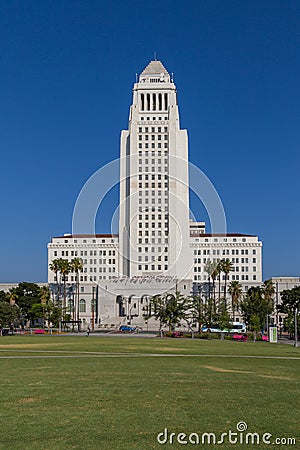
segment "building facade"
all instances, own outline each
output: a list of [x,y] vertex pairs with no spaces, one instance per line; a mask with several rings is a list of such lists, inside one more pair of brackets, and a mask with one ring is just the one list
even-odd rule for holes
[[[114,328],[124,324],[137,325],[144,329],[158,326],[153,322],[146,323],[143,319],[143,307],[151,296],[165,292],[174,292],[178,290],[186,296],[192,294],[204,292],[208,283],[208,275],[206,271],[206,265],[208,261],[217,261],[221,259],[230,259],[233,266],[232,271],[227,276],[227,286],[230,281],[239,281],[245,293],[252,286],[260,286],[262,282],[262,245],[257,236],[230,233],[226,235],[213,235],[205,233],[202,226],[195,232],[194,222],[190,222],[190,232],[189,241],[193,280],[181,279],[175,276],[162,274],[142,275],[137,275],[130,277],[123,277],[118,275],[119,260],[118,235],[67,235],[53,238],[48,247],[48,261],[50,266],[53,259],[60,258],[71,260],[75,257],[79,257],[83,260],[84,268],[80,276],[80,296],[79,313],[84,325],[90,324],[93,316],[96,328]],[[71,272],[67,277],[67,293],[69,306],[74,305],[76,274]],[[55,274],[48,268],[48,279],[54,293],[56,282]],[[220,288],[223,297],[225,276],[221,274]],[[227,291],[226,296],[230,298]]]
[[[180,128],[176,86],[162,63],[156,60],[150,62],[133,87],[133,101],[130,109],[128,129],[122,131],[120,147],[120,179],[119,234],[65,235],[53,238],[48,245],[48,267],[55,258],[71,259],[78,256],[82,259],[84,268],[80,276],[80,295],[79,314],[84,323],[89,324],[91,320],[100,327],[116,327],[126,323],[133,323],[144,328],[143,305],[154,295],[178,290],[186,296],[204,289],[208,276],[205,270],[207,262],[228,258],[232,261],[233,269],[226,281],[239,280],[245,292],[249,287],[260,285],[262,281],[262,245],[257,236],[238,234],[211,235],[205,232],[205,222],[190,221],[189,200],[188,151],[187,131]],[[67,279],[69,305],[74,304],[74,288],[77,274],[69,274]],[[53,289],[57,281],[49,267],[48,280]],[[153,327],[155,323],[147,323],[147,327]]]

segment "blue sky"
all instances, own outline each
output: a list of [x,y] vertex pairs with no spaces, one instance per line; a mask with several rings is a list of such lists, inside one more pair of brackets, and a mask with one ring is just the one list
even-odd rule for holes
[[[226,211],[228,231],[258,234],[264,245],[264,278],[281,275],[299,276],[299,152],[300,96],[299,85],[300,63],[300,3],[296,1],[258,0],[200,0],[104,1],[29,0],[25,2],[0,0],[0,141],[1,161],[0,282],[45,281],[47,269],[47,244],[52,236],[70,232],[73,208],[78,194],[86,180],[101,166],[118,157],[120,130],[127,128],[128,115],[135,74],[141,72],[153,57],[154,51],[174,77],[177,86],[181,117],[181,128],[188,128],[190,160],[206,173],[218,191]],[[118,191],[114,189],[101,207],[97,221],[97,232],[110,232],[110,217],[118,203]],[[193,211],[199,219],[206,218],[200,206],[192,200]]]

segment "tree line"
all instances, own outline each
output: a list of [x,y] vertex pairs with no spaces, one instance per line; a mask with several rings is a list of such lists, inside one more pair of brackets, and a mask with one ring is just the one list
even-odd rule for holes
[[57,327],[61,316],[61,309],[51,301],[50,291],[47,285],[41,287],[34,283],[24,282],[20,282],[17,287],[10,288],[8,292],[0,291],[0,324],[1,328],[18,326],[25,327],[28,322],[32,324],[36,321],[47,321],[52,323]]
[[[34,283],[22,282],[16,287],[11,288],[8,292],[0,291],[0,327],[25,326],[28,322],[32,325],[36,322],[51,324],[58,328],[60,320],[67,320],[71,318],[79,320],[79,290],[80,286],[79,275],[83,268],[83,261],[79,258],[75,258],[70,261],[60,258],[51,261],[50,268],[55,274],[55,289],[51,299],[51,292],[48,286],[41,287]],[[67,298],[67,276],[71,273],[75,273],[76,277],[76,304],[72,311],[69,311],[66,304]]]
[[[143,312],[145,320],[152,318],[160,322],[160,328],[166,326],[170,332],[180,325],[185,324],[191,331],[193,327],[197,326],[198,332],[201,333],[203,325],[209,328],[216,324],[221,330],[232,329],[232,324],[235,320],[235,314],[238,309],[248,329],[256,333],[267,328],[268,317],[275,312],[274,300],[275,290],[274,285],[271,280],[266,280],[261,286],[251,287],[247,292],[243,294],[241,284],[237,281],[233,281],[229,284],[228,291],[231,297],[231,314],[226,299],[226,291],[224,291],[222,296],[216,298],[214,291],[209,288],[206,294],[202,292],[196,295],[186,297],[177,291],[173,294],[169,293],[152,297],[144,307]],[[296,307],[299,314],[300,300],[300,287],[282,292],[282,304],[278,306],[278,311],[287,315],[285,321],[285,326],[288,331],[292,331],[294,314]]]
[[70,273],[74,273],[76,282],[75,301],[71,312],[73,321],[74,320],[80,321],[79,312],[79,306],[80,284],[80,274],[83,270],[83,262],[81,258],[76,257],[69,261],[66,259],[60,258],[54,259],[50,265],[50,270],[55,274],[55,278],[56,290],[54,297],[56,304],[61,306],[64,318],[67,318],[67,287],[66,289],[67,278]]

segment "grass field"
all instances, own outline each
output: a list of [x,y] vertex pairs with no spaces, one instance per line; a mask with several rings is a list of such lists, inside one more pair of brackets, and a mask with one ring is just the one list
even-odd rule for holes
[[[230,430],[237,432],[237,425],[240,421],[247,423],[249,432],[272,434],[271,443],[276,438],[296,438],[296,445],[277,445],[276,448],[300,448],[299,423],[300,419],[299,404],[300,378],[299,373],[300,349],[291,346],[263,343],[247,343],[154,338],[74,336],[9,336],[0,338],[1,380],[1,424],[0,449],[68,449],[117,450],[169,448],[211,448],[212,444],[194,445],[190,443],[183,445],[176,441],[178,433],[197,433],[201,437],[203,432],[214,433],[218,436]],[[157,442],[157,435],[166,429],[176,434],[174,443],[162,445]],[[270,448],[270,445],[231,444],[227,442],[216,446],[225,449]]]

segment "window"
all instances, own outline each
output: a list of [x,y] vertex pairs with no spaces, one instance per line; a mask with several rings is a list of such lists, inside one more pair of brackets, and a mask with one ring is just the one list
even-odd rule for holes
[[84,313],[86,312],[86,301],[84,299],[80,299],[79,306],[79,312]]

